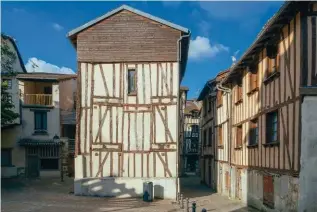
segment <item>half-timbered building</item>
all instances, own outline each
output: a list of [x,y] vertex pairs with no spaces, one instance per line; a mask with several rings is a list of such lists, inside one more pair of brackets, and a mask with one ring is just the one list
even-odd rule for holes
[[278,12],[268,21],[252,44],[237,63],[231,67],[229,74],[222,82],[221,86],[226,87],[231,96],[230,136],[230,163],[231,167],[229,180],[230,196],[240,199],[255,207],[262,208],[272,208],[285,211],[297,211],[298,193],[299,188],[298,177],[300,170],[301,128],[301,102],[300,87],[316,85],[316,44],[316,20],[317,2],[292,2],[286,1]]
[[200,135],[199,124],[199,112],[201,107],[199,102],[195,99],[191,99],[193,100],[187,100],[185,105],[184,118],[184,138],[183,142],[184,144],[182,150],[183,159],[182,164],[183,162],[183,168],[182,173],[191,173],[198,174],[199,172],[199,139]]
[[154,182],[154,195],[163,198],[175,198],[178,190],[178,161],[179,123],[179,107],[180,83],[185,71],[187,59],[190,31],[185,28],[124,5],[69,32],[68,36],[77,51],[78,69],[76,157],[75,162],[75,194],[124,197],[131,196],[139,196],[143,194],[143,183],[147,181]]
[[228,164],[229,160],[228,155],[229,150],[228,145],[229,144],[228,133],[229,110],[230,96],[219,87],[217,86],[221,80],[225,77],[228,71],[226,70],[221,72],[213,79],[207,81],[198,98],[202,103],[200,122],[201,140],[201,150],[200,154],[201,158],[201,181],[215,191],[222,192],[226,192],[226,181],[228,174]]

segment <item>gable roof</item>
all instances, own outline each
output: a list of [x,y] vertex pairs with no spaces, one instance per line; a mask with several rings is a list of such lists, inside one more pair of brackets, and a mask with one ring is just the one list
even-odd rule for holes
[[189,31],[188,29],[183,27],[167,21],[149,14],[136,9],[126,5],[123,5],[119,7],[95,19],[90,21],[85,24],[70,31],[67,35],[69,37],[71,37],[77,34],[87,28],[98,23],[99,22],[123,10],[126,10],[139,15],[147,18],[165,25],[183,32],[185,33],[189,33]]
[[[27,71],[25,67],[20,53],[16,44],[15,40],[10,36],[6,35],[2,33],[1,35],[1,39],[8,40],[11,42],[18,56],[18,59],[23,72],[26,73],[27,73]],[[2,73],[2,72],[1,70],[1,74],[4,74],[6,73]]]
[[30,73],[23,74],[19,74],[17,75],[17,79],[23,80],[34,81],[59,81],[72,79],[76,79],[78,75],[74,74],[59,74],[55,73],[39,72],[28,72]]

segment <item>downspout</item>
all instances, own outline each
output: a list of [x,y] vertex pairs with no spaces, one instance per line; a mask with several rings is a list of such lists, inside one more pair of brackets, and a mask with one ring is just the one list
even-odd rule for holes
[[[222,80],[220,83],[216,85],[217,89],[227,93],[227,110],[228,126],[228,131],[227,135],[228,141],[228,158],[230,169],[230,176],[232,176],[231,169],[231,134],[232,129],[231,124],[231,117],[232,109],[231,107],[229,111],[229,103],[231,106],[232,91],[231,89],[222,85]],[[231,197],[231,187],[229,190],[229,197]]]
[[[180,116],[180,103],[179,105],[180,97],[180,77],[181,69],[180,71],[181,53],[181,40],[186,37],[189,38],[191,33],[190,34],[190,30],[188,33],[189,34],[183,35],[177,40],[177,55],[178,73],[178,80],[179,86],[178,84],[177,102],[177,106],[178,114],[177,118],[178,118],[176,129],[177,127],[177,145],[176,152],[177,156],[176,165],[176,175],[177,177],[176,182],[176,186],[177,190],[175,195],[177,198],[177,193],[180,193],[180,189],[179,174],[179,161],[180,157],[179,152],[179,136],[180,136],[179,132],[179,128],[180,122],[179,124]],[[184,127],[183,125],[182,127]]]

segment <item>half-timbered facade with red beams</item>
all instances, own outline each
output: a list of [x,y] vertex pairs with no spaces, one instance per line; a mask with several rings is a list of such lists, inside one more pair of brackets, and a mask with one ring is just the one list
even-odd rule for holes
[[297,211],[298,193],[299,186],[298,177],[300,170],[301,126],[301,102],[300,87],[316,85],[316,20],[317,2],[285,2],[280,9],[268,22],[257,37],[255,41],[236,64],[232,67],[228,76],[223,80],[222,85],[230,89],[232,98],[231,133],[231,155],[230,159],[231,165],[231,182],[234,186],[230,192],[231,196],[242,200],[253,206],[263,209],[267,207],[285,211]]
[[178,158],[179,126],[179,104],[180,82],[184,74],[186,66],[190,33],[187,29],[125,5],[116,9],[69,32],[68,36],[77,51],[78,69],[78,93],[76,150],[75,167],[75,194],[126,197],[143,195],[143,182],[152,181],[154,185],[154,195],[163,198],[175,198],[178,191]]

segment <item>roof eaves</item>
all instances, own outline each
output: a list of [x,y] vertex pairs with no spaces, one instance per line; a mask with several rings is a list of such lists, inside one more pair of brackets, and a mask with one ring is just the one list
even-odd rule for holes
[[292,2],[287,0],[280,8],[266,23],[256,37],[256,38],[251,45],[245,52],[241,57],[238,62],[231,66],[229,70],[230,70],[229,72],[224,78],[221,82],[222,83],[226,83],[226,82],[231,74],[233,73],[242,62],[245,58],[253,49],[256,44],[260,41],[262,37],[265,33],[273,24],[276,20],[285,10]]
[[125,5],[123,5],[95,19],[90,21],[85,24],[70,31],[67,35],[67,37],[71,37],[76,34],[85,29],[101,21],[102,20],[111,16],[122,10],[127,10],[134,13],[139,15],[150,19],[157,22],[161,23],[170,27],[181,31],[186,33],[190,33],[188,29],[178,25],[172,23],[162,19],[149,14],[133,8],[129,6]]

